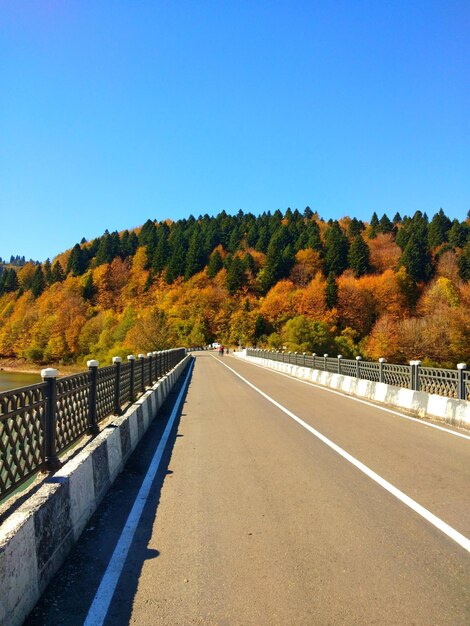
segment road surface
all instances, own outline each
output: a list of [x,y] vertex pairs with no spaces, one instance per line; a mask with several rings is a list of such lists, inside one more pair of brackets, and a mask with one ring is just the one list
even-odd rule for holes
[[[368,404],[216,352],[198,352],[180,412],[172,411],[176,390],[92,520],[75,550],[26,623],[30,626],[41,624],[172,625],[211,624],[223,625],[392,624],[470,624],[470,476],[470,436],[390,413]],[[150,466],[169,418],[176,419],[157,469],[140,517],[135,522],[127,559],[116,554],[121,534]]]

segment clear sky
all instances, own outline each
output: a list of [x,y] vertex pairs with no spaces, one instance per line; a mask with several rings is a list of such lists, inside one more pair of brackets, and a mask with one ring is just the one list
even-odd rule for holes
[[104,232],[140,226],[147,220],[218,214],[222,210],[252,212],[310,206],[326,219],[350,215],[369,221],[372,212],[410,214],[419,209],[431,215],[442,207],[449,216],[464,219],[470,206],[470,0],[125,0],[0,0],[0,257],[21,254],[41,261]]

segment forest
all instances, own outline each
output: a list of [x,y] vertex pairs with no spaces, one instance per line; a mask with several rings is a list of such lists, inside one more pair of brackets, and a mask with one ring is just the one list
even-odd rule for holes
[[369,223],[350,217],[326,221],[308,207],[304,210],[266,212],[257,216],[250,213],[207,215],[174,221],[147,220],[140,228],[105,234],[91,241],[83,240],[54,259],[39,263],[16,257],[0,264],[0,357],[21,358],[39,364],[84,363],[92,357],[104,365],[116,357],[179,346],[198,347],[217,341],[230,346],[248,345],[353,358],[360,354],[364,359],[404,363],[420,358],[425,364],[455,367],[455,363],[470,360],[470,220],[450,220],[442,209],[431,218],[419,210],[412,216],[372,216]]

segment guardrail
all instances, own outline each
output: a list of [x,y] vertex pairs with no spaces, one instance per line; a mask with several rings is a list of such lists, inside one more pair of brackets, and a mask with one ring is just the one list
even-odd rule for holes
[[420,361],[410,361],[409,365],[388,364],[383,358],[376,362],[363,361],[359,356],[354,360],[344,359],[341,354],[336,357],[331,357],[327,354],[321,356],[314,353],[310,355],[306,353],[272,351],[252,348],[248,348],[247,356],[258,357],[322,370],[377,382],[381,382],[392,385],[458,399],[470,400],[470,373],[465,363],[459,363],[456,370],[439,368],[422,367]]
[[9,495],[39,471],[56,471],[61,465],[59,454],[86,434],[93,435],[99,433],[99,422],[111,415],[121,415],[123,406],[132,402],[180,362],[187,352],[183,348],[138,355],[129,355],[127,363],[119,357],[114,357],[112,366],[99,368],[99,361],[87,361],[88,371],[57,379],[58,370],[50,369],[42,370],[43,383],[0,393],[0,500]]

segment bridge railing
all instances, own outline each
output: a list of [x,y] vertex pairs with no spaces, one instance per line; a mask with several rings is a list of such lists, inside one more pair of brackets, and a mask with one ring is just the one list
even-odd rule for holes
[[42,370],[43,382],[33,385],[0,393],[0,500],[9,495],[39,471],[54,471],[62,465],[58,456],[85,434],[93,435],[99,433],[99,423],[108,416],[122,414],[122,407],[132,402],[180,362],[186,354],[184,347],[137,356],[130,355],[126,364],[120,357],[114,357],[112,366],[99,368],[99,361],[88,361],[88,371],[57,379],[58,370],[50,369]]
[[409,365],[390,364],[380,358],[378,362],[364,361],[358,356],[355,360],[345,359],[340,355],[331,358],[328,354],[322,355],[281,351],[274,351],[251,348],[247,350],[247,356],[258,357],[275,361],[288,363],[325,371],[388,384],[414,390],[420,390],[430,393],[458,399],[470,400],[470,371],[465,363],[459,363],[456,370],[439,368],[423,367],[420,361],[410,361]]

